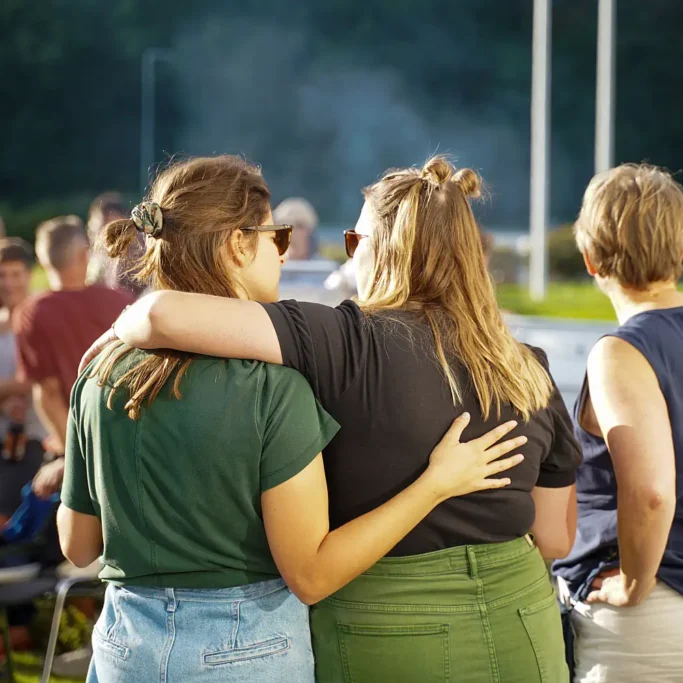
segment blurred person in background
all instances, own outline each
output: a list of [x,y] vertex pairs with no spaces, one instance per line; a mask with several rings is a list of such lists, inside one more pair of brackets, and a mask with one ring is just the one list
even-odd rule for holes
[[431,450],[463,409],[472,416],[466,435],[477,436],[506,420],[517,420],[524,461],[510,471],[511,485],[444,501],[401,541],[386,548],[386,557],[311,611],[317,681],[456,681],[460,683],[567,683],[568,677],[559,609],[544,559],[562,557],[570,551],[576,526],[575,471],[582,459],[564,403],[551,377],[545,354],[516,341],[503,321],[485,265],[481,238],[470,202],[480,194],[480,177],[470,169],[456,170],[445,158],[436,156],[420,168],[393,170],[364,192],[365,203],[355,229],[345,232],[347,254],[356,261],[359,297],[335,308],[298,301],[263,303],[171,291],[155,292],[129,308],[94,348],[118,334],[127,344],[281,363],[305,375],[325,408],[341,425],[341,430],[325,451],[325,472],[329,488],[330,525],[335,529],[384,502],[416,480],[427,467]]
[[42,463],[44,452],[41,443],[46,434],[32,406],[30,383],[16,379],[16,359],[15,336],[12,329],[12,317],[15,310],[28,298],[33,264],[33,251],[29,244],[18,238],[0,239],[0,298],[3,303],[0,313],[0,402],[2,409],[0,416],[0,442],[2,446],[0,457],[0,527],[16,511],[21,502],[21,489],[28,482],[32,480]]
[[[3,303],[0,313],[0,404],[3,408],[0,417],[0,530],[21,505],[23,487],[33,479],[43,462],[44,451],[42,444],[45,432],[32,406],[30,384],[16,380],[16,357],[15,340],[11,324],[13,313],[29,295],[31,276],[34,259],[31,245],[19,238],[0,239],[0,299]],[[9,614],[12,647],[22,649],[31,646],[30,634],[27,626],[34,613],[31,605],[16,607]],[[57,541],[55,528],[46,531],[45,542],[38,558],[43,566],[55,566],[63,559]],[[10,565],[19,564],[27,560],[20,554],[8,561]]]
[[98,284],[87,286],[86,281],[89,258],[88,240],[84,224],[76,215],[55,218],[40,225],[36,233],[36,254],[47,275],[50,291],[31,296],[19,306],[13,319],[17,350],[17,379],[32,386],[34,405],[44,426],[52,438],[57,457],[40,469],[34,481],[34,489],[39,496],[46,497],[59,490],[62,481],[64,464],[63,459],[70,391],[77,377],[80,358],[91,343],[109,327],[126,305],[134,300],[133,295]]
[[276,223],[292,225],[293,229],[290,247],[287,254],[287,260],[311,260],[318,257],[318,243],[317,239],[318,215],[311,203],[306,199],[298,197],[284,199],[273,211],[273,218]]
[[101,243],[102,232],[105,226],[112,221],[128,217],[130,212],[122,195],[115,192],[106,192],[95,198],[90,205],[87,227],[91,251],[87,277],[88,284],[99,284],[112,288],[122,289],[138,296],[144,291],[145,286],[132,276],[130,270],[131,266],[140,255],[145,247],[139,239],[132,241],[127,255],[116,262],[109,258],[104,247]]
[[588,272],[611,301],[620,325],[616,331],[598,341],[590,353],[582,391],[575,405],[576,434],[583,447],[584,462],[577,472],[578,526],[575,544],[569,556],[555,563],[553,568],[565,600],[575,606],[569,615],[574,633],[575,683],[680,683],[683,679],[682,627],[683,623],[683,293],[677,290],[683,254],[683,189],[668,173],[647,165],[624,165],[597,175],[588,186],[575,230]]

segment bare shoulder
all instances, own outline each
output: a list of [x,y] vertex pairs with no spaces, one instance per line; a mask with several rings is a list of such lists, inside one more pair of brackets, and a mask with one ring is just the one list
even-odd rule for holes
[[615,337],[604,337],[593,348],[588,359],[587,371],[592,404],[598,417],[604,414],[606,407],[611,412],[642,410],[644,405],[662,397],[658,379],[654,370],[644,355],[636,348],[625,340]]
[[611,374],[618,370],[620,376],[628,375],[632,377],[634,372],[652,372],[651,366],[643,354],[631,344],[623,339],[613,336],[605,336],[597,342],[590,352],[587,365],[589,378],[607,373]]

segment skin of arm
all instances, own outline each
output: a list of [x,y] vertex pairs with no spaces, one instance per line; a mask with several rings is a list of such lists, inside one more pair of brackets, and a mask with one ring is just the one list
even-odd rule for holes
[[577,523],[577,511],[576,488],[573,484],[569,487],[551,488],[536,486],[531,493],[535,505],[536,517],[533,525],[530,531],[533,535],[537,546],[542,556],[546,559],[557,559],[565,557],[570,552],[574,542]]
[[98,558],[102,550],[102,532],[101,523],[98,517],[74,511],[61,504],[57,513],[57,524],[61,549],[65,557],[77,567],[86,567]]
[[259,302],[172,291],[159,291],[147,295],[124,311],[115,324],[116,335],[128,345],[144,349],[168,348],[222,357],[254,359],[277,364],[282,364],[282,355],[276,333],[268,315]]
[[66,431],[68,419],[68,408],[62,396],[59,379],[55,377],[49,377],[33,385],[33,396],[35,408],[42,423],[50,433],[55,435],[59,442],[63,454],[66,440]]
[[624,340],[606,336],[595,346],[588,359],[588,378],[592,406],[612,459],[618,486],[618,539],[620,558],[620,575],[606,580],[601,591],[618,589],[614,598],[598,593],[588,600],[605,601],[623,606],[637,605],[645,599],[655,586],[656,576],[672,525],[676,502],[676,476],[673,441],[667,406],[654,371],[643,355]]
[[342,587],[378,561],[439,504],[452,496],[465,494],[484,488],[498,488],[509,483],[509,479],[484,480],[485,476],[522,461],[520,456],[494,461],[502,455],[526,442],[525,437],[518,437],[488,450],[488,470],[483,469],[482,447],[496,442],[511,425],[504,425],[473,441],[460,443],[459,438],[467,422],[466,418],[460,417],[431,455],[429,468],[417,480],[386,503],[333,531],[329,532],[328,495],[323,463],[320,455],[304,470],[286,482],[262,494],[263,519],[271,551],[280,572],[292,591],[306,604],[318,602]]

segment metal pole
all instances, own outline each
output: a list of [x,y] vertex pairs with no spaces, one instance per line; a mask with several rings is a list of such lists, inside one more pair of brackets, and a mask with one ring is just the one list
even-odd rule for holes
[[597,59],[596,74],[596,110],[595,133],[595,172],[597,173],[610,169],[614,164],[614,78],[615,68],[616,0],[599,0],[598,13]]
[[530,294],[533,300],[540,300],[545,297],[547,282],[547,238],[549,182],[548,175],[549,153],[550,112],[551,16],[552,0],[534,0],[532,60],[531,133],[530,213]]
[[148,185],[150,170],[154,163],[155,135],[155,70],[156,62],[160,60],[170,61],[171,52],[165,49],[155,48],[146,48],[142,54],[141,67],[141,115],[140,138],[140,180],[141,192],[144,193]]

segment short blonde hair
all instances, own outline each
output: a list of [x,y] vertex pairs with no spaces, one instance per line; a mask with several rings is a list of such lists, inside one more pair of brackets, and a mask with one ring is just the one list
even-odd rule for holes
[[682,273],[683,243],[683,188],[666,171],[650,165],[625,164],[595,176],[586,189],[580,214],[574,227],[579,250],[586,253],[600,277],[616,279],[622,286],[642,291],[652,283],[677,280]]

